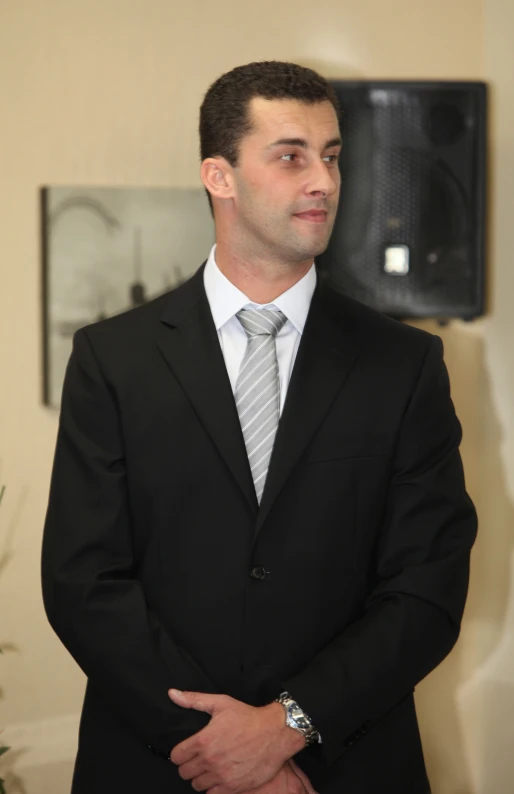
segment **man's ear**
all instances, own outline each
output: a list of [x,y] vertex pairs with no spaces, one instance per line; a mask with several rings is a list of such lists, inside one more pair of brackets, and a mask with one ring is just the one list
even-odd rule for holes
[[232,168],[228,162],[222,157],[211,157],[202,161],[200,173],[201,178],[204,185],[213,198],[218,198],[223,199],[232,198],[234,194],[234,185],[232,177]]

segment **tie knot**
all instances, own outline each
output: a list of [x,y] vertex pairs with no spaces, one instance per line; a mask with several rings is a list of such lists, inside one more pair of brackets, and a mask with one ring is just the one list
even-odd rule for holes
[[250,308],[239,311],[236,316],[246,332],[248,339],[260,335],[269,335],[275,337],[283,326],[287,319],[285,315],[277,309],[254,309]]

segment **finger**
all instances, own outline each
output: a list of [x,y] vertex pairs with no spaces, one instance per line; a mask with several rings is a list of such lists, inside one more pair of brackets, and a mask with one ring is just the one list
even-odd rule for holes
[[214,698],[217,696],[209,695],[204,693],[190,692],[173,689],[168,689],[168,695],[172,701],[184,708],[194,709],[211,713],[215,705]]
[[200,748],[195,735],[174,747],[170,755],[170,760],[177,765],[182,765],[187,763],[196,757],[199,753]]
[[201,756],[197,755],[190,761],[180,765],[178,771],[181,778],[185,780],[192,780],[197,777],[206,772],[207,768],[205,763],[201,758]]
[[289,761],[292,770],[301,781],[304,786],[306,790],[307,794],[317,794],[310,781],[310,780],[303,770],[291,759]]
[[298,783],[301,788],[301,794],[309,794],[309,792],[300,777],[293,771],[293,774],[295,774],[296,779]]
[[306,775],[301,776],[295,772],[303,787],[306,794],[317,794],[316,790],[313,787],[310,781]]
[[210,773],[206,773],[197,777],[192,780],[191,784],[194,790],[200,792],[205,792],[215,787],[219,793],[222,791],[222,786],[220,785],[220,781],[219,777]]

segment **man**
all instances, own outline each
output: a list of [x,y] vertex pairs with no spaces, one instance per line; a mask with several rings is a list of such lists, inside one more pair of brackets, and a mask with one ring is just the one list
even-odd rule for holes
[[206,263],[186,284],[142,307],[78,331],[67,371],[43,548],[43,590],[49,620],[88,677],[72,794],[162,794],[191,791],[273,794],[425,794],[429,791],[413,701],[414,686],[446,656],[457,639],[468,583],[469,552],[476,534],[476,514],[466,493],[458,448],[462,433],[452,405],[440,338],[390,320],[334,292],[317,277],[313,260],[327,245],[338,203],[340,137],[333,91],[319,74],[292,64],[265,62],[239,67],[219,78],[207,92],[200,112],[201,176],[213,209],[217,244]]

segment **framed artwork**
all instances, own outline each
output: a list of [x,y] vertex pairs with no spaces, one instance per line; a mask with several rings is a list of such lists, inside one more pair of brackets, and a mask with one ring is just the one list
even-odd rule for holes
[[140,305],[175,287],[193,274],[207,257],[215,238],[214,226],[204,188],[139,188],[50,186],[42,189],[43,288],[44,404],[59,408],[65,370],[71,351],[73,334],[81,327]]

